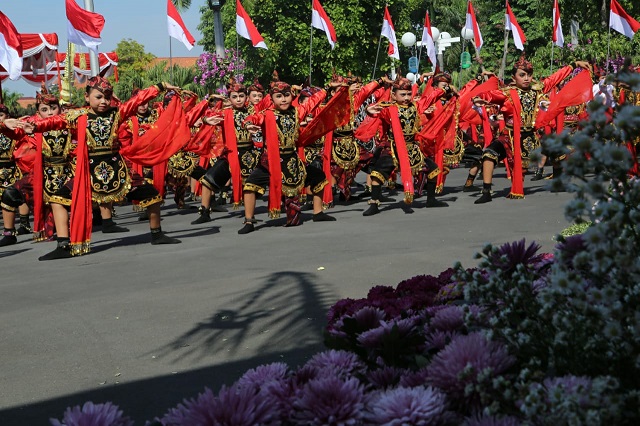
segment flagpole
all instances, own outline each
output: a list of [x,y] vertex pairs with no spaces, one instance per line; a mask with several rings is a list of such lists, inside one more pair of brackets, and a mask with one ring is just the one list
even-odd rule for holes
[[551,57],[550,70],[550,75],[553,74],[553,64],[554,48],[555,42],[552,41]]
[[507,21],[506,8],[506,1],[505,4],[505,29],[503,54],[500,71],[499,72],[499,78],[504,81],[504,74],[506,67],[506,63],[508,47],[508,43],[509,39],[508,34],[507,24],[506,19]]
[[[311,23],[310,28],[310,55],[309,62],[310,66],[309,71],[309,86],[311,86],[312,63],[312,54],[313,34],[313,26]],[[312,21],[313,19],[313,0],[311,0],[311,1]]]
[[[99,64],[97,52],[92,49],[89,49],[91,76],[97,76],[99,73]],[[94,7],[93,0],[84,0],[85,10],[92,12],[94,12]],[[97,51],[97,46],[96,49]]]
[[170,62],[170,72],[171,84],[175,83],[174,82],[173,73],[172,53],[172,42],[171,38],[172,38],[170,35],[169,40],[169,48],[170,58],[169,56]]
[[[379,53],[381,45],[382,35],[379,36],[379,41],[377,49],[376,57],[374,65],[374,67],[371,79],[373,80],[375,77],[375,72],[376,72],[379,55]],[[385,17],[384,12],[383,13],[383,26]]]
[[607,42],[607,55],[606,70],[607,75],[609,71],[610,57],[610,40],[611,30],[611,26],[609,23]]

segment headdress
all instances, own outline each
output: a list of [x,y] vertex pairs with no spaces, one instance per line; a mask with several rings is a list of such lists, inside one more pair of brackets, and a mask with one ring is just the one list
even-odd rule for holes
[[262,93],[264,93],[264,89],[257,78],[256,78],[250,86],[249,86],[247,91],[250,92],[254,91]]
[[273,74],[272,75],[272,81],[270,85],[270,94],[291,92],[291,86],[288,84],[279,80],[278,72],[274,70]]
[[412,83],[409,79],[402,77],[398,76],[394,82],[393,83],[392,89],[393,91],[400,90],[411,90],[412,88]]
[[445,72],[443,72],[435,75],[432,79],[432,85],[435,86],[439,83],[441,82],[452,83],[452,78],[450,74]]
[[168,105],[173,98],[173,97],[177,95],[177,93],[173,90],[171,90],[166,92],[164,97],[163,100],[163,105],[166,106]]
[[233,92],[243,93],[247,94],[247,89],[243,84],[239,83],[232,77],[226,86],[227,90],[228,93]]
[[527,61],[524,55],[525,54],[522,54],[518,61],[516,61],[513,68],[513,72],[518,71],[516,70],[521,69],[525,71],[530,74],[533,73],[533,65],[531,62]]
[[312,96],[322,90],[321,88],[317,87],[305,87],[300,93],[299,97],[302,98],[308,98]]
[[99,76],[94,76],[89,79],[87,83],[87,89],[94,89],[98,90],[103,93],[107,97],[112,97],[113,93],[113,87],[108,81],[108,80],[103,77]]
[[59,105],[59,99],[55,96],[49,93],[44,83],[42,83],[41,91],[36,93],[36,105],[42,105],[40,104],[51,105]]
[[133,88],[131,95],[131,98],[135,97],[140,91],[140,89],[138,88]]
[[4,114],[9,115],[9,111],[6,105],[2,103],[0,103],[0,113],[6,113]]

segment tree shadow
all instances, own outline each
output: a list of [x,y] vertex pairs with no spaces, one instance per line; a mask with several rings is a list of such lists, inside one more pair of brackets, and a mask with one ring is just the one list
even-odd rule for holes
[[[97,253],[119,247],[145,244],[149,244],[151,241],[151,237],[148,233],[144,233],[118,238],[112,238],[93,242],[91,246],[91,253]],[[188,238],[216,234],[220,232],[220,227],[216,226],[211,227],[201,228],[196,228],[192,231],[188,230],[174,231],[169,231],[164,233],[175,238]]]
[[31,248],[25,248],[23,249],[16,249],[4,251],[0,252],[0,258],[2,258],[16,255],[32,250]]
[[338,297],[323,286],[318,285],[314,274],[291,271],[281,271],[269,275],[255,290],[234,292],[220,296],[229,301],[228,306],[215,312],[208,318],[198,323],[172,341],[152,352],[165,356],[174,356],[176,360],[188,358],[196,360],[200,360],[222,351],[231,356],[238,355],[247,344],[258,353],[292,350],[301,346],[321,344],[322,340],[322,329],[326,312],[330,304]]

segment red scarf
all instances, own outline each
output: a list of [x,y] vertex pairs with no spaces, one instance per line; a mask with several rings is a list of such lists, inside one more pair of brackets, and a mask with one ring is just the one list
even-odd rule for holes
[[36,149],[36,153],[33,172],[33,194],[34,216],[34,224],[33,228],[34,234],[34,240],[41,241],[45,239],[44,231],[45,221],[43,194],[43,181],[44,177],[42,153],[43,145],[43,138],[42,133],[35,133]]
[[71,224],[70,229],[71,251],[72,255],[80,255],[90,251],[90,242],[92,227],[92,193],[91,189],[88,150],[86,139],[87,126],[88,118],[86,114],[80,116],[77,121],[77,138],[76,161],[77,161],[72,194],[71,211]]
[[235,126],[234,111],[232,108],[224,109],[223,116],[223,130],[225,147],[228,151],[228,159],[231,175],[233,194],[233,205],[235,210],[240,205],[242,194],[241,172],[237,144],[237,138]]
[[398,109],[396,105],[388,106],[389,110],[392,130],[393,132],[396,149],[397,159],[399,166],[405,194],[404,202],[407,204],[412,204],[414,194],[413,177],[408,155],[407,147],[399,117]]
[[282,174],[280,161],[279,140],[274,110],[267,110],[265,113],[265,140],[270,177],[269,190],[268,212],[271,218],[275,218],[280,216],[282,195]]
[[512,198],[517,199],[524,198],[523,177],[521,150],[521,124],[522,120],[521,113],[521,105],[518,93],[516,89],[510,89],[510,94],[514,108],[513,115],[513,148],[514,162],[513,171],[511,176],[512,180],[512,187],[508,198]]

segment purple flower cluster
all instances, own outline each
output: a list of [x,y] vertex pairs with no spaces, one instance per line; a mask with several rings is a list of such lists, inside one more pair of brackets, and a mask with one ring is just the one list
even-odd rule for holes
[[194,82],[203,86],[214,88],[226,84],[232,77],[236,82],[241,83],[245,80],[243,72],[246,67],[246,63],[240,56],[238,51],[234,49],[227,49],[223,58],[214,53],[206,52],[202,53],[196,62],[196,67],[200,73],[195,77]]
[[67,408],[61,421],[54,419],[50,419],[52,426],[132,426],[133,422],[128,417],[124,417],[118,407],[109,402],[102,404],[94,404],[91,402],[86,402],[82,407],[76,406],[72,408]]

